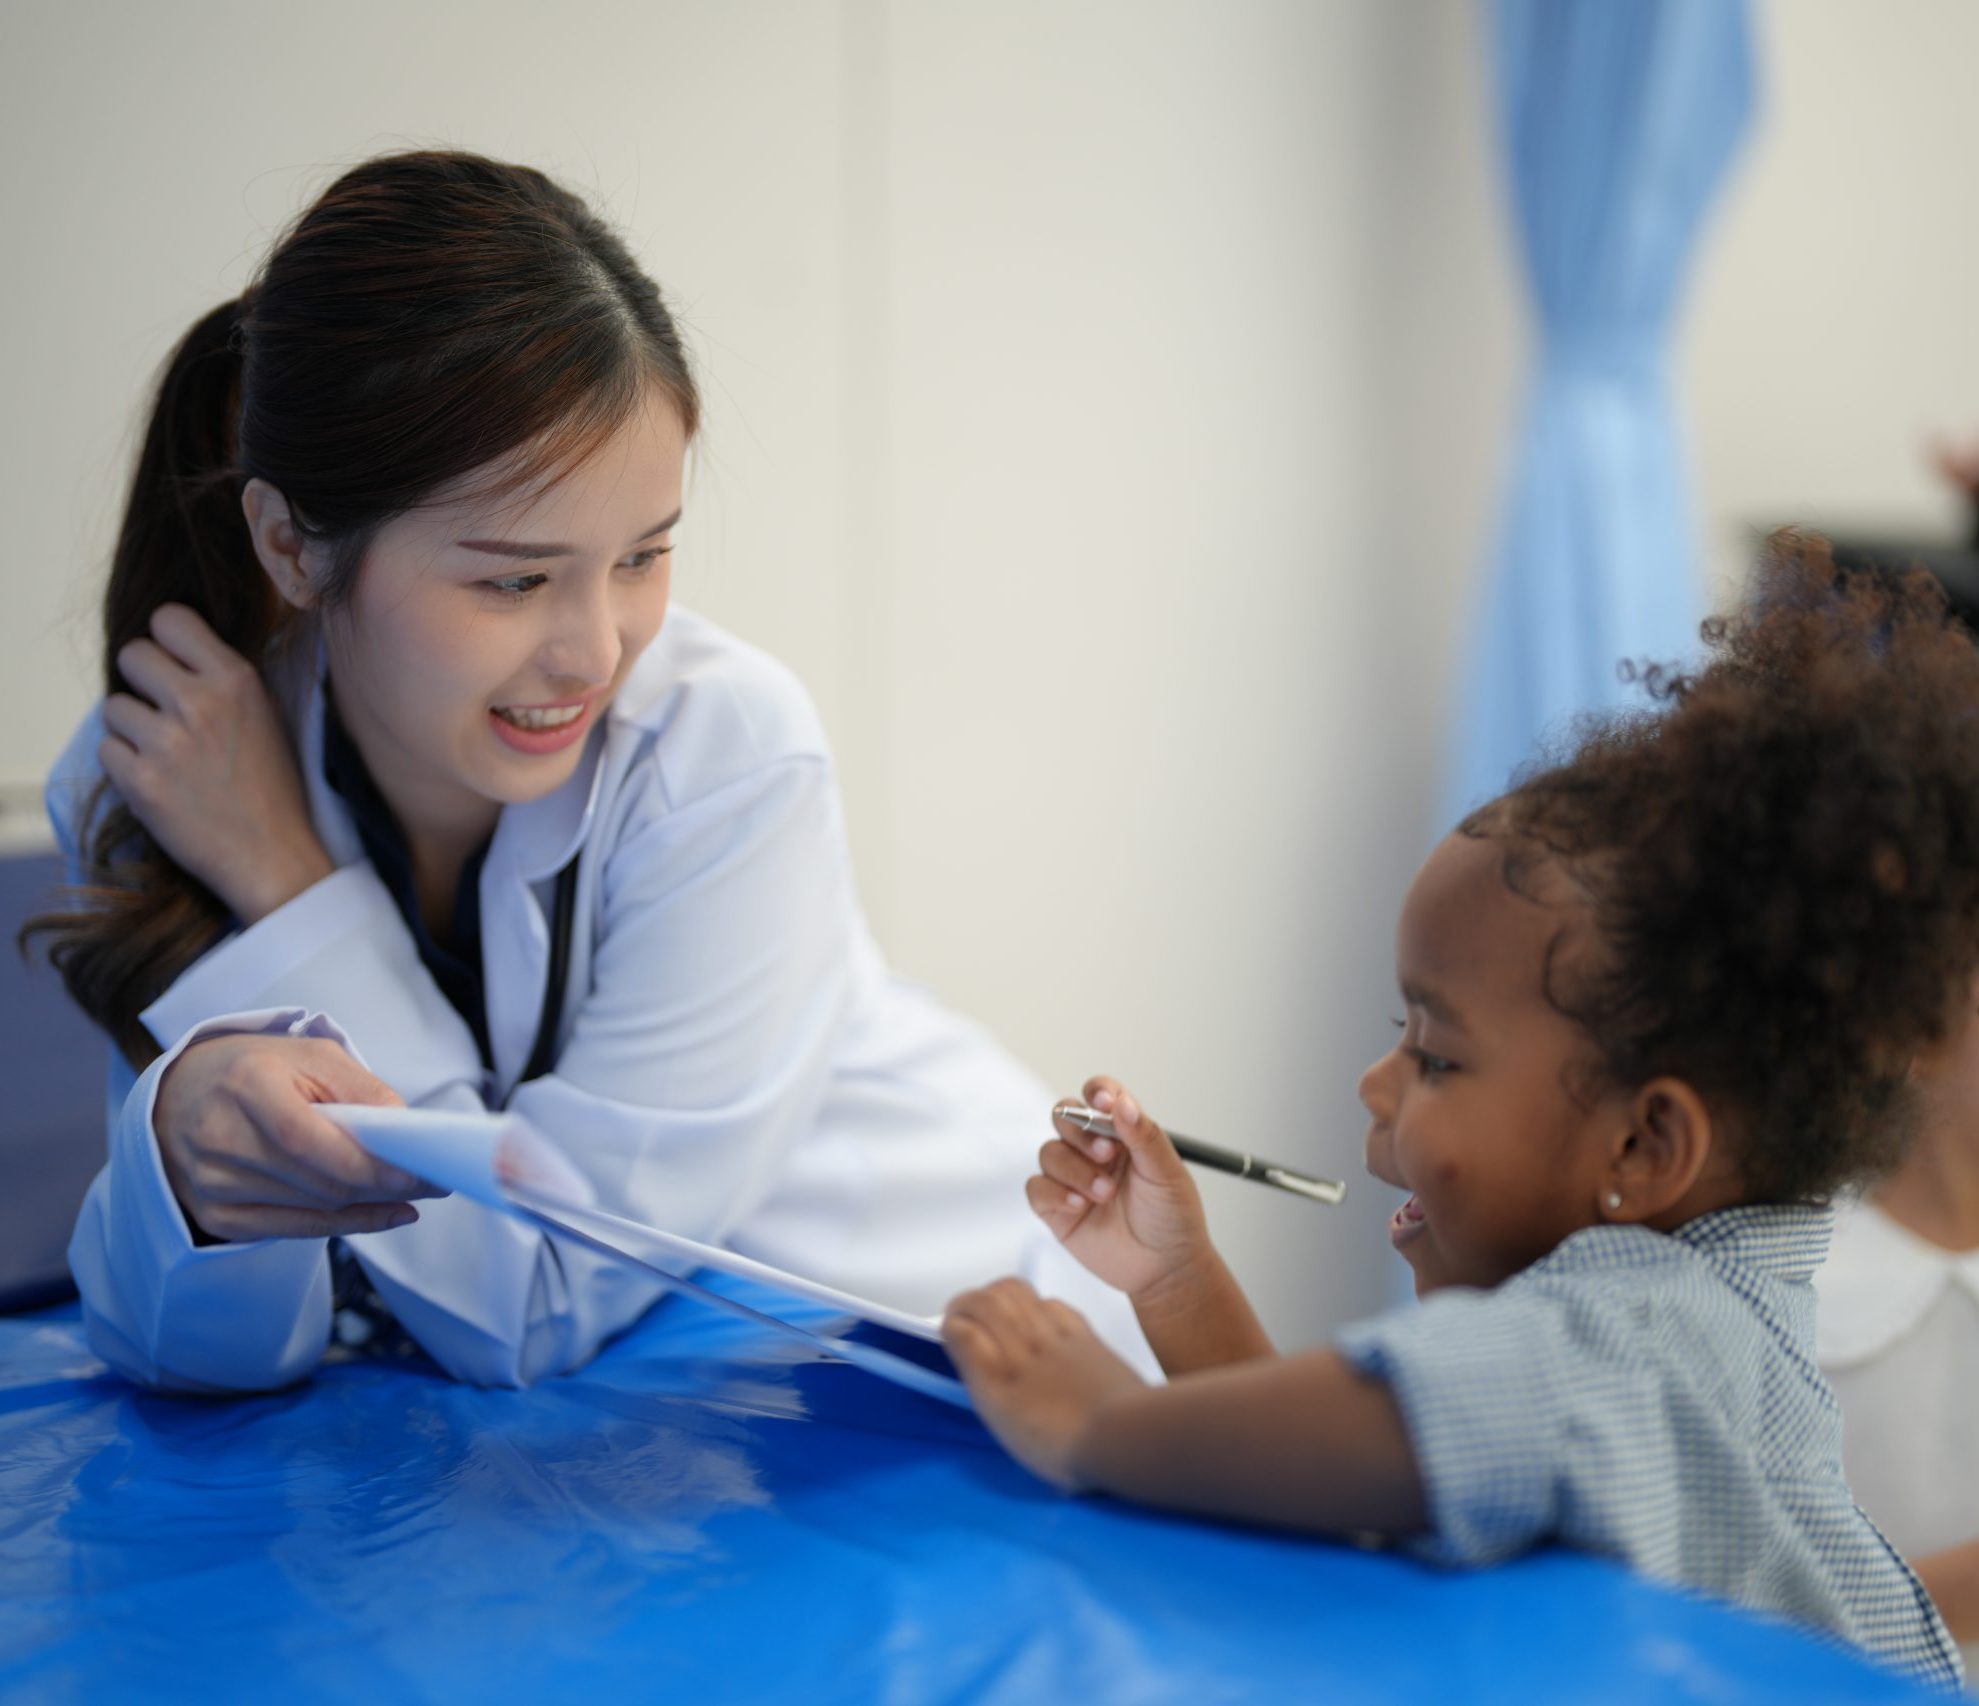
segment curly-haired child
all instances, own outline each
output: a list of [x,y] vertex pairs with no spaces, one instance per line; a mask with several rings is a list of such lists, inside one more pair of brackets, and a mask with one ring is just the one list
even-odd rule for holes
[[1161,1131],[1111,1078],[1084,1087],[1117,1130],[1113,1141],[1058,1120],[1029,1199],[1071,1253],[1128,1294],[1171,1382],[1148,1387],[1069,1310],[1008,1279],[952,1303],[945,1336],[987,1424],[1016,1456],[1049,1481],[1196,1512],[1341,1535],[1374,1533],[1446,1564],[1489,1564],[1550,1538],[1610,1555],[1658,1577],[1826,1630],[1899,1668],[1955,1684],[1960,1659],[1920,1581],[1856,1506],[1842,1472],[1840,1412],[1815,1363],[1813,1272],[1829,1241],[1829,1194],[1894,1162],[1907,1127],[1906,1065],[1954,1023],[1979,958],[1979,658],[1927,582],[1838,581],[1822,546],[1777,540],[1757,598],[1738,616],[1706,626],[1714,657],[1695,674],[1647,673],[1660,707],[1587,732],[1567,761],[1524,780],[1440,844],[1413,883],[1397,927],[1402,1035],[1361,1080],[1369,1171],[1412,1193],[1389,1225],[1425,1302],[1345,1329],[1327,1349],[1279,1358],[1207,1235],[1196,1187]]

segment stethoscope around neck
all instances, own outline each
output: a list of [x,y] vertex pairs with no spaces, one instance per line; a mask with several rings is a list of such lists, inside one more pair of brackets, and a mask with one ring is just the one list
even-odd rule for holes
[[548,1074],[554,1066],[562,1006],[569,973],[570,946],[574,923],[580,854],[574,856],[557,874],[551,908],[550,954],[543,1003],[534,1042],[524,1068],[504,1102],[504,1107],[521,1085]]

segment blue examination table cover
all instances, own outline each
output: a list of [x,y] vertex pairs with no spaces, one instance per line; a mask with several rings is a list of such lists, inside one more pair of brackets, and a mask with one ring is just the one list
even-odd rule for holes
[[[797,1343],[683,1298],[670,1300],[581,1372],[520,1393],[460,1387],[422,1363],[342,1362],[279,1394],[220,1402],[135,1391],[90,1354],[73,1306],[0,1322],[0,1700],[17,1701],[722,1702],[1384,1701],[1829,1702],[1939,1699],[1809,1636],[1652,1586],[1602,1561],[1553,1550],[1487,1573],[1446,1574],[1391,1556],[1057,1496],[1004,1458],[971,1415],[813,1356]],[[768,1294],[717,1281],[759,1305]]]

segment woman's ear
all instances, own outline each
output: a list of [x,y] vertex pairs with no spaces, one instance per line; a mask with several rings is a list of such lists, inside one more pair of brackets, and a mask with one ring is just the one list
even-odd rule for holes
[[314,606],[316,594],[304,561],[307,545],[294,521],[286,498],[266,481],[255,477],[246,483],[242,496],[243,511],[256,555],[279,596],[294,609],[307,610]]
[[1641,1086],[1630,1098],[1627,1134],[1612,1153],[1601,1186],[1600,1208],[1603,1220],[1631,1222],[1653,1220],[1685,1197],[1712,1159],[1715,1130],[1709,1109],[1690,1083],[1671,1077],[1658,1077]]

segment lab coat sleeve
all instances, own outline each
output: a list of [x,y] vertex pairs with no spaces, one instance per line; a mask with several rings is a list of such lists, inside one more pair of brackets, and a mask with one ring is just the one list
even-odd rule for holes
[[[561,1141],[610,1209],[698,1238],[717,1239],[766,1195],[790,1146],[814,1120],[832,1065],[854,967],[864,946],[832,773],[825,759],[806,753],[764,764],[679,807],[654,800],[605,854],[600,937],[589,982],[553,1074],[520,1087],[511,1106]],[[416,1106],[480,1107],[478,1056],[469,1030],[426,972],[390,896],[367,863],[350,865],[206,954],[145,1015],[156,1036],[179,1036],[217,1012],[304,1007],[331,1015],[365,1064]],[[482,1384],[518,1385],[578,1365],[649,1306],[661,1287],[621,1265],[460,1199],[424,1203],[414,1226],[349,1240],[382,1295],[421,1344],[454,1376]],[[155,1286],[144,1304],[133,1274],[131,1315],[153,1312],[143,1354],[122,1362],[159,1385],[215,1380],[215,1369],[180,1367],[170,1350],[184,1327],[164,1318],[169,1298]],[[282,1359],[242,1356],[227,1383],[243,1388],[277,1384],[299,1373],[291,1347]],[[119,1123],[133,1134],[111,1170],[157,1166],[146,1100]],[[296,1329],[320,1351],[324,1333],[314,1324]],[[153,1267],[160,1286],[176,1269]]]
[[307,1374],[323,1352],[330,1323],[330,1285],[324,1240],[276,1239],[197,1246],[168,1182],[151,1128],[159,1082],[186,1047],[206,1036],[234,1032],[327,1038],[347,1046],[347,1038],[319,1015],[288,1009],[226,1016],[197,1026],[140,1074],[126,1095],[113,1095],[109,1161],[87,1192],[69,1247],[68,1258],[82,1298],[86,1331],[92,1348],[123,1375],[148,1386],[202,1393],[265,1389],[287,1384]]
[[[170,1047],[137,1076],[113,1049],[107,1098],[108,1160],[85,1197],[67,1252],[92,1348],[124,1376],[151,1387],[210,1393],[274,1388],[300,1378],[315,1365],[327,1340],[330,1306],[328,1263],[323,1240],[274,1240],[197,1246],[166,1178],[151,1124],[160,1081],[185,1049],[204,1036],[232,1032],[321,1037],[349,1045],[335,1025],[300,1006],[200,1016],[169,1039]],[[70,885],[85,882],[85,816],[100,781],[93,754],[102,733],[99,709],[87,719],[52,773],[45,800]]]

